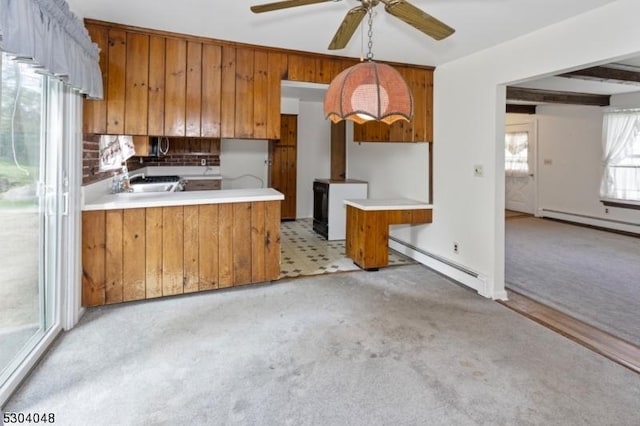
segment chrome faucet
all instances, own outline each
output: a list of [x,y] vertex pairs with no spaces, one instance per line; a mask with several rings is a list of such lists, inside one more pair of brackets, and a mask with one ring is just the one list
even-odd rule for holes
[[114,175],[112,181],[112,193],[131,192],[130,181],[132,178],[141,177],[143,180],[145,176],[143,173],[138,173],[129,175],[127,171],[123,167],[123,172],[119,174]]

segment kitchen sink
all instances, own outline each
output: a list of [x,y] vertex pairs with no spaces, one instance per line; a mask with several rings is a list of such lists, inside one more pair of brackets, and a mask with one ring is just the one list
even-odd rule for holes
[[124,194],[147,193],[153,193],[174,192],[177,187],[177,183],[142,183],[138,184],[131,184],[130,187],[131,191],[123,192],[120,194]]

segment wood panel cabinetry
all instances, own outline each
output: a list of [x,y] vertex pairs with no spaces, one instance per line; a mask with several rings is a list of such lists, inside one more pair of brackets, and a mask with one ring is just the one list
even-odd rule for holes
[[95,306],[234,286],[278,279],[280,271],[280,201],[252,202],[166,207],[88,211],[83,212],[83,255],[82,306]]
[[399,121],[390,125],[380,122],[371,122],[360,125],[354,123],[354,141],[359,142],[433,142],[432,118],[433,86],[433,70],[419,68],[394,66],[404,78],[411,90],[413,96],[414,110],[414,116],[410,122]]
[[[85,23],[92,39],[100,48],[100,66],[103,73],[105,100],[84,100],[84,133],[101,133],[161,136],[266,139],[271,140],[280,139],[280,88],[282,79],[328,84],[343,70],[356,64],[359,60],[288,51],[152,30],[148,30],[86,19]],[[412,91],[414,99],[414,119],[409,123],[395,123],[391,126],[381,123],[370,123],[354,126],[354,141],[383,141],[406,142],[432,141],[432,109],[433,69],[392,64],[404,76]]]
[[284,194],[284,201],[282,201],[282,220],[295,220],[297,215],[296,213],[297,169],[297,115],[281,115],[281,123],[280,140],[273,141],[270,145],[271,168],[270,175],[271,182],[270,186],[275,189]]
[[238,47],[232,44],[209,39],[167,33],[87,20],[86,25],[93,40],[101,49],[100,65],[103,72],[105,95],[104,100],[85,100],[84,133],[101,133],[161,136],[266,139],[278,139],[280,128],[280,82],[286,75],[287,55],[254,47]]

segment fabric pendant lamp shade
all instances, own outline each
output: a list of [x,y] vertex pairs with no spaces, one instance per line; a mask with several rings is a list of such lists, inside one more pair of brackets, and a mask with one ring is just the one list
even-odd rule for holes
[[366,60],[339,73],[331,83],[326,93],[324,103],[324,111],[325,117],[336,123],[347,118],[359,124],[373,120],[380,121],[390,124],[398,120],[411,120],[413,113],[413,101],[411,91],[402,76],[391,66]]

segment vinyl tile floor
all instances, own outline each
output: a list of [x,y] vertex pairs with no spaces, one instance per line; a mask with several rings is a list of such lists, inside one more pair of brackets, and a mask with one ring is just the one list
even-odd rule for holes
[[[294,221],[286,221],[281,223],[281,273],[280,278],[287,278],[357,270],[361,269],[345,254],[345,240],[339,240],[329,241],[312,230],[313,219],[299,219]],[[389,266],[415,263],[415,261],[389,248]]]

